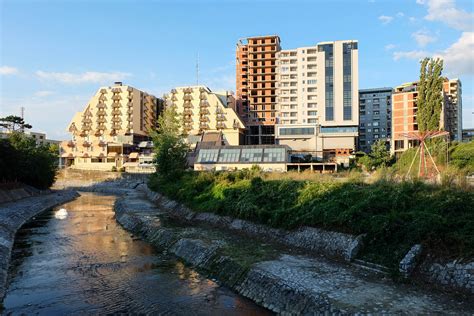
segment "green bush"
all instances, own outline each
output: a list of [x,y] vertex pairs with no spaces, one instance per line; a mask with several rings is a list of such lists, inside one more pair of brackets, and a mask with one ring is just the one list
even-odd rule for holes
[[273,180],[265,180],[264,175],[256,175],[247,170],[236,172],[187,172],[179,179],[168,182],[159,177],[151,177],[149,185],[153,190],[158,190],[172,198],[181,201],[197,211],[213,212],[253,221],[275,227],[291,229],[301,226],[313,226],[357,235],[366,234],[366,246],[362,254],[365,258],[394,268],[413,244],[421,243],[430,251],[443,256],[474,256],[474,196],[472,192],[440,186],[427,185],[421,182],[406,182],[396,183],[382,179],[372,184],[363,183],[357,176],[349,182],[331,181],[298,181],[289,179]]

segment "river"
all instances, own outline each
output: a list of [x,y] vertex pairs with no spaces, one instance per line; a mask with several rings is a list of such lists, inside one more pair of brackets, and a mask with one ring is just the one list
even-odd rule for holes
[[42,314],[46,315],[61,314],[146,313],[178,315],[260,315],[270,313],[243,297],[201,275],[196,271],[188,267],[171,255],[158,252],[146,243],[135,238],[116,223],[113,210],[114,196],[83,193],[79,198],[42,214],[23,226],[17,234],[12,255],[9,284],[4,303],[3,314]]

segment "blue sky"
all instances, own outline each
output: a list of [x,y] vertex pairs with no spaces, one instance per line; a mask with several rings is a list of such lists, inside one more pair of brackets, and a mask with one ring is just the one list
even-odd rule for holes
[[75,112],[81,110],[100,85],[110,85],[115,79],[160,96],[174,87],[196,83],[196,58],[199,53],[200,82],[213,90],[226,89],[235,90],[235,44],[239,38],[257,35],[276,34],[280,36],[282,48],[287,49],[315,44],[321,41],[355,39],[359,41],[359,73],[360,89],[395,85],[418,79],[419,65],[418,60],[425,56],[439,56],[445,59],[445,75],[461,78],[463,86],[463,111],[464,127],[474,127],[474,28],[473,1],[456,0],[414,0],[384,1],[380,0],[260,1],[86,1],[50,0],[46,1],[0,0],[0,52],[0,115],[19,114],[21,105],[26,108],[26,120],[34,126],[34,130],[47,132],[50,138],[67,139],[66,126]]

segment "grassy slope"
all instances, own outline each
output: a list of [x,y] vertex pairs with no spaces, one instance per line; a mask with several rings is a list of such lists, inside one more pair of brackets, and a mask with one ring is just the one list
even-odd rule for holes
[[279,180],[265,180],[250,171],[229,173],[187,173],[179,180],[161,183],[158,177],[151,177],[150,187],[186,204],[197,211],[214,212],[273,226],[291,229],[302,225],[318,227],[355,234],[367,233],[365,249],[361,255],[366,259],[386,265],[395,269],[399,261],[413,244],[422,243],[431,251],[441,256],[472,257],[474,253],[474,193],[416,182],[395,183],[384,181],[368,184],[357,181],[307,181],[287,179]]

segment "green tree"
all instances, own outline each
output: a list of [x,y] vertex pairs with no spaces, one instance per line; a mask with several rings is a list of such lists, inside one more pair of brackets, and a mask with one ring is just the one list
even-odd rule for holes
[[174,106],[170,106],[165,109],[159,117],[157,130],[152,135],[154,144],[155,160],[158,176],[165,180],[172,180],[180,177],[186,168],[187,164],[186,155],[189,147],[185,141],[185,134],[183,134],[179,117]]
[[392,157],[387,149],[386,144],[384,140],[378,140],[372,144],[370,153],[359,158],[358,161],[363,165],[369,170],[389,165],[392,161]]
[[0,127],[6,128],[8,130],[12,132],[15,131],[22,131],[25,129],[30,129],[33,127],[29,124],[25,123],[24,119],[18,116],[15,116],[11,115],[3,118],[0,118]]
[[420,132],[428,131],[439,130],[440,114],[441,114],[443,97],[441,92],[444,79],[441,75],[443,68],[443,60],[437,59],[426,58],[421,61],[420,74],[420,78],[418,86],[418,91],[417,104],[418,108],[417,117],[418,128]]
[[0,178],[2,181],[15,182],[21,182],[41,189],[45,189],[51,186],[54,182],[56,174],[56,165],[57,155],[49,151],[49,146],[44,145],[36,146],[35,140],[31,137],[20,132],[14,132],[9,135],[8,139],[4,139],[0,141]]

